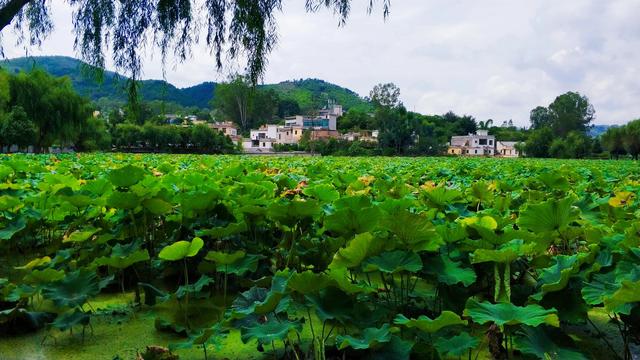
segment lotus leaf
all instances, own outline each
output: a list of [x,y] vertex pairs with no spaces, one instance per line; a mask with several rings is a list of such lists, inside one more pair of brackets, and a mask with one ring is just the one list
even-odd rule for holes
[[524,324],[531,326],[537,326],[544,324],[559,327],[559,321],[556,309],[545,309],[538,305],[529,305],[522,307],[514,305],[510,303],[503,303],[493,304],[485,301],[481,303],[471,298],[467,300],[464,312],[464,316],[470,316],[473,321],[479,324],[484,324],[488,322],[494,322],[497,326]]
[[466,325],[468,321],[460,319],[460,316],[453,312],[449,311],[443,311],[437,318],[431,319],[423,314],[416,319],[410,319],[399,313],[394,320],[394,323],[398,325],[402,325],[408,328],[415,328],[428,333],[434,333],[443,328],[448,326],[461,325]]
[[29,270],[49,264],[51,262],[51,258],[48,256],[43,256],[45,257],[35,259],[30,261],[30,262],[22,266],[15,267],[15,269],[22,270]]
[[90,321],[90,315],[77,309],[76,310],[68,312],[58,316],[55,320],[51,325],[55,328],[61,331],[65,331],[77,325],[88,326]]
[[461,332],[460,334],[450,338],[439,337],[434,342],[434,346],[443,357],[453,357],[458,358],[463,356],[469,352],[472,349],[476,348],[480,342],[478,338],[472,336],[466,332]]
[[436,275],[439,282],[449,285],[454,285],[461,282],[466,288],[476,281],[477,276],[473,268],[463,266],[462,262],[454,261],[446,254],[442,253],[431,262],[425,270],[428,272]]
[[143,201],[143,206],[150,212],[155,215],[161,215],[166,214],[172,211],[172,205],[162,199],[158,198],[150,198],[152,199],[147,199]]
[[127,165],[121,168],[110,171],[108,178],[116,187],[130,187],[136,184],[143,179],[145,175],[145,171],[137,166]]
[[242,250],[239,250],[232,253],[228,253],[216,251],[211,251],[206,255],[205,260],[212,261],[220,265],[228,265],[232,264],[245,257],[246,253]]
[[397,250],[389,252],[386,252],[368,259],[362,264],[365,272],[379,271],[392,274],[405,271],[414,273],[419,271],[422,269],[423,265],[419,255],[413,252]]
[[63,243],[70,242],[83,242],[87,240],[97,233],[97,232],[101,230],[102,229],[96,228],[87,228],[89,229],[82,230],[78,230],[73,232],[67,237],[63,239]]
[[336,343],[339,349],[343,349],[350,347],[357,350],[368,349],[382,343],[388,343],[391,339],[391,328],[389,324],[385,324],[378,328],[367,328],[362,331],[361,337],[357,338],[349,335],[338,335],[336,338]]
[[354,268],[360,265],[365,258],[378,254],[383,247],[384,243],[371,234],[367,232],[368,233],[358,234],[349,242],[345,248],[342,248],[337,251],[333,258],[330,268],[346,267],[347,268]]
[[82,306],[89,298],[95,296],[114,279],[110,276],[100,280],[95,272],[84,270],[77,270],[67,274],[65,278],[56,282],[50,284],[43,287],[42,294],[45,298],[52,300],[55,305],[59,307],[70,307],[70,308]]
[[298,322],[293,322],[286,320],[280,321],[273,317],[271,317],[264,323],[256,323],[250,327],[241,327],[241,339],[243,343],[247,343],[247,342],[255,339],[262,344],[269,344],[276,340],[280,341],[287,337],[291,331],[300,331],[302,328],[302,324]]
[[187,241],[179,241],[172,244],[163,248],[158,255],[159,259],[170,261],[174,261],[181,260],[188,257],[192,257],[196,255],[204,245],[203,239],[196,237],[191,242]]
[[546,332],[540,327],[525,327],[520,336],[515,338],[515,347],[523,353],[534,356],[541,360],[555,359],[580,360],[586,360],[587,358],[583,354],[576,350],[565,348],[558,346]]
[[525,209],[521,212],[520,216],[517,221],[518,226],[532,231],[537,233],[541,232],[563,230],[573,221],[578,217],[579,212],[578,208],[573,206],[575,200],[572,196],[558,200],[554,199],[550,199],[544,202],[537,204],[528,204]]

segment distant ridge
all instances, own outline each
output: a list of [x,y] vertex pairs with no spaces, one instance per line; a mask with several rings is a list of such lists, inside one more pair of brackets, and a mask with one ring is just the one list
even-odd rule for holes
[[[41,68],[55,76],[68,76],[76,90],[82,95],[95,101],[99,100],[116,103],[125,103],[127,99],[126,82],[127,78],[112,71],[105,71],[101,84],[85,70],[89,68],[87,64],[75,58],[63,56],[41,56],[39,57],[24,57],[0,61],[0,67],[10,72],[28,71],[35,67]],[[261,86],[273,89],[284,99],[296,100],[304,111],[321,107],[330,99],[342,104],[345,109],[356,108],[367,110],[371,109],[369,103],[351,90],[317,79],[302,79]],[[140,95],[144,101],[152,101],[156,100],[175,103],[184,107],[190,107],[209,108],[209,102],[213,96],[216,86],[216,82],[205,82],[186,88],[179,88],[163,80],[141,80]]]

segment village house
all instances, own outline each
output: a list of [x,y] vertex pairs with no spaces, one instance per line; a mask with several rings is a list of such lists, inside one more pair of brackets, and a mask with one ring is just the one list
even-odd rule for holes
[[487,130],[479,130],[474,134],[470,134],[463,136],[452,136],[451,139],[447,154],[451,155],[474,156],[489,156],[512,157],[519,157],[519,153],[516,148],[517,142],[509,141],[497,141],[493,135],[489,135]]
[[288,117],[284,119],[284,125],[269,124],[261,126],[259,129],[251,129],[249,138],[242,141],[243,149],[249,153],[273,151],[273,144],[287,144],[289,145],[298,144],[304,133],[308,131],[310,140],[319,140],[340,137],[337,128],[337,119],[343,115],[343,110],[341,105],[330,105],[319,111],[317,116],[307,116],[299,115]]
[[218,131],[223,134],[228,136],[234,143],[238,144],[242,142],[242,137],[238,135],[238,128],[233,122],[229,121],[223,122],[208,123],[208,126],[213,129]]
[[511,141],[497,141],[496,146],[496,156],[505,157],[510,157],[515,158],[521,156],[516,146],[519,142]]
[[341,135],[341,139],[348,141],[355,141],[374,142],[378,141],[379,130],[362,130],[357,132],[349,132]]

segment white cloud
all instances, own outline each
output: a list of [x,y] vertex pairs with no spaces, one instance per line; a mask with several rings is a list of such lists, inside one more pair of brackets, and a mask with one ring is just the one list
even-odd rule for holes
[[[364,96],[378,82],[394,82],[401,87],[403,100],[409,109],[425,113],[442,113],[449,110],[472,115],[481,120],[492,118],[498,122],[512,118],[518,125],[527,125],[529,111],[535,106],[548,104],[558,95],[567,91],[578,91],[590,97],[596,108],[598,123],[622,123],[640,116],[640,86],[637,81],[640,70],[636,64],[640,61],[640,23],[636,19],[640,6],[639,0],[550,0],[528,1],[498,0],[411,0],[393,1],[390,18],[384,22],[380,12],[367,16],[364,2],[355,1],[350,20],[341,28],[331,11],[323,10],[314,14],[305,13],[303,2],[288,0],[278,19],[281,41],[271,56],[265,82],[274,82],[297,78],[316,77],[350,88]],[[166,70],[166,79],[179,86],[188,86],[204,81],[220,81],[226,76],[216,72],[212,58],[203,46],[194,49],[193,58],[183,64],[171,63]],[[57,29],[40,49],[31,49],[29,54],[52,54],[73,55],[69,8],[57,5],[53,11]],[[146,57],[144,75],[148,78],[162,78],[159,54],[156,50]],[[25,55],[24,48],[14,46],[15,36],[9,33],[4,36],[5,53],[9,57]]]

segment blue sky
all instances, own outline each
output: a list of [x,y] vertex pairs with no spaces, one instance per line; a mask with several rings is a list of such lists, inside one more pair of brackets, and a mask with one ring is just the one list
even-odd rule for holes
[[[394,82],[401,88],[403,101],[408,108],[423,113],[443,113],[449,110],[474,116],[479,120],[493,118],[497,123],[512,118],[517,125],[528,125],[528,112],[537,105],[547,105],[558,95],[567,91],[578,91],[588,96],[596,107],[597,124],[619,124],[640,117],[640,25],[637,16],[640,12],[640,0],[393,0],[390,16],[385,22],[380,11],[367,15],[365,9],[367,1],[355,0],[351,16],[346,26],[338,28],[338,21],[329,10],[309,15],[300,0],[285,0],[283,12],[278,15],[280,39],[277,49],[271,54],[264,82],[269,83],[298,78],[320,78],[352,89],[364,96],[378,82]],[[15,45],[16,36],[9,32],[2,37],[6,57],[33,55],[75,55],[71,27],[71,10],[56,0],[52,8],[56,29],[40,48],[25,49]],[[205,81],[221,81],[231,71],[242,69],[242,64],[229,64],[221,74],[215,70],[212,58],[203,47],[195,48],[191,59],[181,64],[170,63],[166,71],[167,81],[182,87]],[[144,78],[162,78],[158,52],[149,49],[145,55]]]

